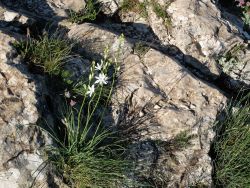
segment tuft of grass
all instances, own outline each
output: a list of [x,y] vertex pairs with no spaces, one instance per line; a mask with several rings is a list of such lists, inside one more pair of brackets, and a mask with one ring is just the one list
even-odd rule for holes
[[159,4],[159,3],[154,0],[152,0],[152,4],[153,10],[156,14],[158,18],[162,18],[164,22],[164,24],[167,28],[171,27],[172,24],[170,16],[168,15],[165,9],[167,8],[167,6],[169,6],[170,3],[166,4],[168,5],[166,6],[163,6]]
[[174,137],[174,138],[169,141],[155,140],[155,143],[161,148],[165,151],[168,152],[176,151],[177,150],[181,150],[191,145],[192,143],[191,144],[192,139],[193,139],[198,136],[196,135],[187,133],[189,132],[187,131],[183,131],[179,133]]
[[172,144],[173,144],[175,148],[182,149],[180,148],[185,148],[190,145],[191,145],[191,140],[196,136],[194,135],[187,134],[189,133],[187,131],[183,131],[181,132],[175,136],[173,140],[172,139]]
[[[129,180],[125,173],[132,168],[131,163],[125,159],[124,154],[125,150],[122,146],[122,141],[118,139],[112,131],[105,127],[103,120],[106,111],[105,108],[108,104],[111,95],[114,82],[112,81],[110,86],[100,84],[96,84],[94,93],[91,95],[88,94],[89,88],[88,86],[94,84],[95,64],[91,67],[91,70],[88,82],[84,84],[82,94],[81,94],[83,98],[81,103],[73,107],[69,107],[64,114],[62,120],[64,126],[65,132],[63,136],[52,134],[52,136],[60,147],[52,147],[48,149],[49,157],[49,161],[55,166],[57,171],[62,174],[66,181],[73,187],[79,188],[84,187],[116,187],[121,184],[128,184]],[[106,75],[110,66],[110,62],[105,60],[103,65],[104,69],[101,71]],[[105,87],[109,87],[109,93],[104,89]]]
[[138,0],[124,0],[122,3],[121,9],[123,12],[127,12],[130,11],[138,13],[144,18],[148,18],[147,5],[148,4],[147,0],[145,0],[142,2],[141,2]]
[[125,160],[124,157],[123,148],[119,144],[118,140],[111,131],[95,127],[90,127],[93,125],[86,126],[79,136],[75,128],[78,126],[74,124],[74,113],[69,113],[67,119],[67,129],[66,134],[67,141],[63,142],[58,140],[59,147],[49,148],[48,153],[50,151],[49,160],[60,174],[62,174],[66,182],[73,187],[79,188],[90,187],[107,187],[114,188],[121,184],[128,184],[129,181],[127,176],[125,175],[128,170],[132,169],[132,166],[130,162]]
[[[128,177],[129,171],[133,171],[133,166],[131,162],[126,159],[125,152],[126,150],[123,146],[125,142],[118,137],[118,134],[107,127],[108,126],[104,120],[113,90],[116,77],[120,68],[117,62],[108,58],[108,48],[104,53],[104,57],[99,64],[93,61],[89,71],[76,83],[71,94],[74,96],[74,92],[81,96],[80,99],[72,97],[74,103],[67,106],[58,121],[62,123],[58,125],[64,133],[56,133],[51,129],[50,134],[56,142],[58,146],[52,146],[47,149],[48,159],[54,166],[56,171],[63,176],[65,180],[71,187],[78,188],[93,187],[100,188],[105,187],[114,188],[122,186],[131,186],[135,185],[135,181]],[[100,75],[106,77],[100,83]]]
[[250,187],[250,123],[250,92],[238,102],[232,102],[226,110],[225,115],[225,119],[216,125],[217,131],[217,136],[214,143],[214,149],[216,157],[215,160],[215,180],[217,185],[219,186],[231,188],[244,187]]
[[87,0],[86,3],[85,8],[81,10],[78,12],[76,12],[72,10],[70,10],[69,15],[69,19],[71,22],[79,24],[82,23],[86,21],[92,21],[96,20],[98,13],[99,15],[100,9],[99,4],[93,0]]
[[50,36],[47,34],[42,35],[38,40],[29,38],[27,40],[19,41],[14,43],[14,46],[24,59],[26,61],[31,65],[40,68],[42,68],[45,73],[53,74],[57,74],[59,73],[61,68],[71,57],[71,53],[72,45],[70,45],[69,41],[66,40],[59,36],[55,35]]
[[141,42],[137,42],[134,47],[134,53],[139,54],[137,55],[142,56],[145,55],[149,50],[151,48]]

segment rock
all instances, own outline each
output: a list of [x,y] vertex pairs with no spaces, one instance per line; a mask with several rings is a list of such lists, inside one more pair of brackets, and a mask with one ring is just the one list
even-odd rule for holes
[[14,168],[10,168],[9,170],[3,173],[0,172],[0,176],[7,177],[7,179],[2,181],[1,182],[1,188],[19,188],[18,184],[18,180],[20,176],[21,175],[19,170]]
[[[134,28],[129,33],[138,33],[129,35],[145,41],[151,41],[151,44],[167,46],[171,45],[180,49],[184,60],[182,63],[194,69],[199,75],[199,76],[211,81],[220,78],[225,72],[219,68],[217,60],[223,52],[237,44],[242,44],[246,38],[240,27],[236,27],[222,17],[219,8],[212,1],[184,0],[168,1],[164,0],[157,2],[162,7],[162,11],[166,11],[168,15],[171,19],[171,23],[165,24],[164,18],[158,16],[154,8],[153,3],[149,3],[145,4],[148,15],[146,19],[141,20],[141,16],[139,11],[128,10],[126,13],[121,10],[121,20],[124,22],[133,22],[134,25],[139,25],[150,26],[156,36],[152,39],[151,35],[145,35],[145,32],[139,32],[145,37],[137,37],[139,31]],[[237,88],[242,87],[246,82],[232,78],[234,81],[233,85]],[[228,12],[224,11],[223,14],[226,18],[231,19]],[[240,76],[243,77],[247,75],[242,72]],[[148,32],[152,32],[150,29],[144,29]],[[226,86],[230,89],[234,87]],[[249,78],[244,79],[248,80]]]
[[19,14],[16,12],[11,11],[8,11],[4,12],[4,17],[5,21],[9,22],[13,21],[19,17]]
[[[29,15],[35,17],[39,17],[50,18],[55,16],[55,15],[54,11],[57,11],[56,10],[56,5],[50,6],[49,2],[48,1],[40,0],[33,1],[27,0],[22,1],[10,0],[3,0],[1,3],[1,5],[12,10],[17,12],[17,11],[22,14]],[[53,9],[54,7],[54,10]]]
[[[173,26],[173,37],[170,41],[170,43],[174,44],[184,51],[183,52],[192,56],[196,58],[208,68],[213,75],[214,79],[216,75],[220,76],[221,72],[218,68],[218,64],[215,57],[220,57],[222,52],[229,49],[238,44],[239,45],[244,43],[243,39],[240,38],[240,34],[236,27],[225,21],[221,16],[219,9],[210,1],[187,1],[177,0],[170,5],[167,11],[171,15]],[[245,85],[246,82],[239,79],[235,79],[235,76],[230,75],[234,81],[234,87],[228,86],[230,89],[235,88],[240,88]],[[188,64],[197,67],[200,71],[203,68],[197,65],[192,61],[187,61]],[[247,75],[243,72],[246,72],[250,71],[245,69],[237,77],[243,77]],[[250,61],[245,61],[245,68],[247,68]],[[204,74],[208,75],[207,70]]]
[[[168,152],[159,156],[156,169],[151,168],[150,172],[159,171],[168,183],[165,187],[172,187],[175,185],[182,187],[187,187],[193,185],[198,182],[207,186],[210,186],[212,182],[212,167],[211,160],[208,154],[211,142],[214,138],[215,134],[212,128],[218,114],[225,104],[226,98],[219,90],[212,85],[197,78],[177,61],[155,50],[151,49],[141,58],[135,55],[129,55],[124,61],[122,67],[125,71],[121,74],[120,79],[121,84],[114,95],[114,109],[118,109],[126,104],[126,99],[130,100],[127,115],[132,116],[131,119],[139,118],[134,116],[138,110],[145,110],[145,121],[140,121],[140,124],[133,126],[138,126],[140,140],[150,140],[161,141],[167,143]],[[170,145],[179,145],[177,137],[185,133],[190,136],[189,144],[182,148],[175,148]],[[121,116],[114,113],[114,118],[118,124],[123,124],[116,119]],[[155,109],[150,108],[146,110],[147,105],[152,106],[156,105],[160,107]],[[149,114],[153,114],[153,117],[146,118]],[[115,101],[121,102],[117,105]]]
[[[101,59],[107,46],[113,59],[117,58],[121,65],[121,72],[116,90],[113,95],[113,119],[117,127],[122,126],[133,130],[129,135],[133,141],[130,151],[130,157],[135,161],[137,170],[142,173],[132,175],[157,181],[161,178],[165,180],[163,187],[189,187],[199,184],[210,188],[212,184],[212,163],[209,155],[210,145],[215,135],[213,126],[218,114],[225,104],[226,98],[219,88],[204,80],[213,81],[221,77],[222,72],[229,77],[230,89],[239,88],[243,85],[249,85],[250,75],[249,50],[245,49],[236,57],[243,63],[235,65],[228,73],[226,69],[227,61],[219,67],[216,60],[224,51],[239,43],[245,43],[236,28],[222,18],[219,9],[209,0],[174,0],[165,9],[172,21],[172,26],[166,26],[163,18],[159,18],[151,3],[147,4],[148,17],[144,18],[135,11],[129,11],[121,15],[122,22],[134,22],[132,23],[106,23],[98,25],[89,23],[78,25],[57,21],[67,18],[67,10],[72,9],[77,11],[85,5],[85,1],[71,0],[43,0],[29,1],[2,0],[4,8],[0,10],[0,15],[6,22],[17,21],[23,24],[27,24],[29,19],[38,20],[52,20],[69,30],[66,36],[79,44],[77,52],[87,59],[75,57],[64,66],[72,72],[72,79],[75,80],[87,70],[92,59]],[[29,187],[36,176],[34,187],[49,187],[64,186],[60,179],[53,175],[50,169],[46,168],[42,171],[44,160],[41,148],[47,144],[51,144],[51,139],[35,125],[40,116],[39,111],[45,104],[42,77],[30,75],[26,66],[20,63],[20,59],[15,56],[15,51],[9,43],[15,39],[10,37],[8,32],[9,28],[3,27],[6,34],[0,33],[0,158],[0,187]],[[120,9],[122,1],[114,0],[110,1],[100,0],[103,5],[103,12],[111,17]],[[134,42],[141,41],[152,45],[145,50],[136,49]],[[133,36],[133,39],[127,38],[122,46],[118,33],[123,33],[127,36]],[[170,1],[162,0],[157,2],[163,6]],[[196,77],[190,70],[199,72],[200,78]],[[6,9],[20,10],[19,14]],[[41,170],[39,174],[36,169]]]
[[158,151],[154,143],[149,141],[143,141],[130,146],[129,152],[128,156],[131,158],[129,159],[135,161],[135,168],[137,173],[140,173],[138,174],[133,174],[133,176],[137,175],[146,175],[145,179],[146,178],[150,178],[152,168],[157,160],[158,156]]
[[120,7],[119,5],[123,2],[120,0],[100,0],[97,2],[100,2],[102,6],[102,12],[107,15],[111,16],[115,13],[117,12]]
[[65,9],[67,9],[65,10],[69,9],[77,12],[84,8],[86,3],[85,4],[85,0],[57,0],[58,2],[59,3],[55,3],[57,1],[55,0],[52,2],[59,5],[61,5],[57,7]]
[[69,60],[65,66],[65,69],[68,70],[71,75],[71,77],[70,79],[74,81],[77,81],[81,76],[86,75],[89,73],[89,70],[91,63],[89,60],[80,58],[78,57],[73,57],[73,58]]
[[53,183],[53,176],[46,165],[42,147],[53,142],[46,133],[41,131],[36,124],[39,117],[38,106],[42,101],[42,88],[36,82],[41,82],[41,80],[37,80],[33,75],[29,74],[25,65],[21,64],[19,58],[16,58],[16,53],[11,44],[15,39],[6,34],[0,33],[0,39],[1,43],[0,48],[0,177],[0,188],[11,188],[30,187],[33,183],[33,187],[50,187]]
[[232,90],[238,91],[238,90],[242,89],[242,86],[249,89],[250,87],[250,54],[249,47],[243,44],[239,44],[230,49],[221,56],[218,61],[219,65],[222,70],[227,76],[226,80],[227,82],[227,87],[231,89]]
[[[155,12],[153,7],[152,4],[150,4],[148,10],[148,22],[156,36],[158,37],[158,40],[160,40],[162,44],[167,45],[165,44],[169,44],[170,33],[169,29],[164,23],[164,22],[163,18],[157,16],[156,12]],[[163,5],[162,7],[164,7]]]
[[10,9],[17,11],[22,14],[31,16],[32,17],[39,17],[43,19],[52,19],[53,21],[67,17],[67,10],[71,10],[78,11],[83,8],[84,8],[85,4],[85,0],[38,0],[34,1],[26,0],[21,1],[11,0],[3,0],[2,3],[5,6]]
[[132,52],[132,45],[127,42],[126,40],[124,44],[123,45],[120,37],[114,33],[94,24],[84,23],[85,24],[78,25],[74,25],[70,27],[69,28],[68,37],[77,41],[81,43],[83,52],[86,55],[90,58],[95,58],[100,56],[100,54],[104,55],[103,54],[106,48],[108,48],[111,55],[116,56],[118,52],[119,53],[121,57],[119,58],[123,59],[127,56]]
[[[189,145],[180,149],[173,148],[165,154],[160,155],[157,159],[157,168],[151,167],[152,160],[147,168],[146,172],[161,171],[164,178],[169,182],[168,187],[175,185],[184,186],[193,185],[197,182],[205,185],[210,186],[212,181],[212,167],[211,160],[208,154],[211,142],[215,134],[212,128],[218,114],[225,104],[226,97],[214,86],[197,78],[175,59],[169,57],[153,49],[150,50],[140,57],[136,55],[132,54],[131,46],[128,39],[125,43],[124,47],[121,48],[123,56],[121,59],[123,62],[121,67],[122,73],[119,81],[118,88],[113,97],[114,99],[114,119],[118,126],[123,123],[118,119],[122,116],[120,107],[125,105],[127,100],[129,99],[128,109],[134,111],[126,113],[132,116],[138,114],[138,118],[146,117],[146,120],[140,124],[138,130],[145,130],[139,133],[140,143],[149,140],[160,140],[171,144],[180,134],[187,133],[190,137]],[[106,45],[110,46],[110,53],[113,54],[118,50],[116,43],[118,37],[107,29],[99,27],[93,24],[72,25],[68,34],[69,38],[74,39],[88,45],[84,50],[85,58],[87,53],[90,58],[102,53]],[[152,107],[142,112],[149,103]],[[148,113],[153,114],[152,118],[147,119]],[[145,173],[144,177],[150,177],[150,174]],[[132,148],[141,148],[140,145],[136,146]],[[158,106],[155,110],[153,106]],[[116,114],[117,111],[121,113]]]

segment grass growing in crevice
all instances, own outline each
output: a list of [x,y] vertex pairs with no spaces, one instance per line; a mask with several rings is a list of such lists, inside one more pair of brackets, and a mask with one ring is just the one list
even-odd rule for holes
[[215,153],[215,172],[214,177],[217,187],[226,187],[230,188],[243,187],[250,187],[250,123],[250,92],[245,97],[241,98],[238,102],[231,102],[225,112],[225,120],[221,121],[216,125],[217,135],[216,140],[215,138],[213,149]]
[[118,138],[116,138],[112,132],[101,125],[97,126],[91,123],[88,125],[84,125],[84,119],[80,124],[81,131],[78,132],[77,127],[78,119],[75,123],[74,116],[75,116],[73,112],[68,114],[65,123],[67,131],[66,130],[65,143],[58,139],[59,148],[55,147],[48,150],[53,155],[49,155],[49,160],[56,168],[57,172],[61,173],[68,184],[73,187],[116,187],[122,184],[130,184],[126,174],[128,170],[132,169],[132,164],[124,159],[124,151]]
[[167,7],[169,6],[171,2],[170,1],[167,5],[163,6],[159,4],[156,0],[152,0],[151,2],[152,2],[153,11],[154,11],[158,18],[162,18],[162,19],[164,22],[164,24],[166,28],[170,28],[172,24],[171,19],[167,12],[166,11]]
[[[116,187],[119,185],[127,185],[135,183],[130,180],[126,173],[133,168],[130,162],[125,159],[125,150],[122,146],[122,141],[104,124],[103,120],[112,93],[115,82],[117,71],[120,68],[114,63],[108,59],[104,59],[98,64],[93,62],[88,75],[85,75],[85,81],[82,86],[82,99],[79,104],[80,105],[75,104],[67,110],[64,116],[63,121],[66,130],[66,134],[63,139],[58,139],[58,136],[52,135],[60,146],[59,148],[55,147],[50,149],[49,152],[53,154],[49,159],[64,176],[67,182],[73,187]],[[113,69],[113,74],[108,79],[108,72]],[[109,88],[108,92],[104,89],[105,87]]]
[[180,149],[185,148],[190,145],[191,145],[191,140],[197,136],[188,134],[188,131],[183,131],[181,132],[175,136],[173,140],[172,141],[172,146],[173,144],[175,148]]
[[184,149],[192,144],[191,142],[191,140],[198,136],[193,134],[188,133],[188,131],[183,131],[179,133],[175,136],[175,137],[168,141],[157,140],[155,141],[157,145],[161,148],[166,152],[170,152],[179,151]]
[[61,36],[56,34],[50,36],[47,34],[42,35],[38,40],[29,38],[26,40],[16,42],[13,44],[14,46],[21,55],[25,61],[29,64],[30,67],[35,67],[41,71],[39,72],[44,72],[50,74],[59,74],[60,71],[62,66],[71,58],[71,51],[73,46],[69,41],[65,39]]
[[138,43],[135,43],[134,49],[134,53],[140,56],[141,58],[143,56],[149,51],[150,47],[145,44],[141,42],[136,42]]
[[76,12],[72,10],[69,11],[69,19],[71,22],[79,24],[84,22],[87,21],[92,21],[96,20],[97,16],[100,12],[100,4],[94,0],[87,0],[86,3],[85,7],[81,10],[77,12]]
[[[63,77],[63,79],[56,79],[56,81],[63,82],[68,79],[70,88],[66,105],[62,104],[55,107],[61,109],[61,114],[54,112],[54,117],[56,125],[47,125],[46,129],[55,142],[57,146],[48,146],[46,149],[48,156],[48,160],[53,166],[56,172],[63,177],[65,182],[72,187],[76,188],[95,187],[104,187],[133,186],[137,183],[128,176],[129,171],[133,170],[133,164],[125,157],[126,149],[123,140],[117,136],[118,134],[109,128],[104,119],[108,112],[111,98],[119,69],[118,62],[112,60],[108,58],[108,49],[105,50],[104,57],[99,63],[93,61],[89,68],[78,80],[70,80],[71,74],[67,72],[64,65],[72,53],[73,44],[68,41],[61,38],[50,37],[49,35],[44,35],[38,40],[29,39],[25,41],[18,42],[14,44],[17,50],[30,65],[41,68],[41,73],[48,73],[43,76],[49,75],[49,81],[57,77]],[[55,95],[51,101],[53,106],[63,102],[63,95],[55,87],[51,94]],[[60,127],[61,132],[54,130],[55,126]],[[50,87],[54,87],[54,83],[50,82]],[[58,98],[61,100],[53,102]],[[67,106],[62,109],[61,106]],[[121,44],[123,40],[121,37]]]
[[126,12],[130,11],[138,13],[144,18],[148,18],[147,6],[148,2],[149,1],[145,0],[142,2],[141,2],[138,0],[124,0],[122,3],[121,8],[122,12]]

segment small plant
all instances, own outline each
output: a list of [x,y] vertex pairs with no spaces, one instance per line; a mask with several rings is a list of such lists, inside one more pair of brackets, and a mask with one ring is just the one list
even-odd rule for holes
[[214,143],[214,149],[216,157],[215,160],[215,179],[218,186],[231,188],[240,187],[250,187],[250,137],[250,92],[238,102],[232,102],[226,110],[225,115],[225,119],[216,125],[217,135],[216,139]]
[[190,145],[191,145],[191,140],[196,136],[194,135],[189,135],[187,131],[183,131],[181,132],[175,136],[175,137],[172,142],[172,143],[176,149],[180,149],[185,148]]
[[186,148],[186,147],[191,145],[192,144],[191,140],[198,136],[196,135],[187,133],[189,132],[187,131],[183,131],[179,133],[174,137],[174,138],[169,141],[156,140],[155,143],[165,151],[167,152],[171,151],[170,152],[178,150],[182,150]]
[[240,51],[244,50],[244,45],[235,45],[234,47],[227,52],[221,57],[218,59],[218,63],[222,69],[224,73],[228,74],[233,71],[236,66],[244,62],[240,62],[240,58],[239,60],[238,55]]
[[158,18],[162,18],[164,22],[164,25],[168,28],[170,27],[172,23],[171,24],[171,19],[167,13],[165,9],[167,8],[167,5],[168,7],[170,3],[165,6],[162,7],[159,3],[154,0],[152,0],[152,4],[153,10],[157,16]]
[[[58,143],[60,147],[50,148],[49,152],[53,154],[48,158],[64,176],[67,181],[74,187],[117,187],[117,184],[122,183],[127,180],[124,172],[132,166],[123,158],[123,149],[119,144],[118,140],[111,131],[104,126],[102,119],[105,114],[105,110],[104,106],[108,105],[114,83],[115,76],[118,69],[118,64],[112,64],[112,62],[107,59],[103,59],[100,64],[93,63],[88,78],[81,88],[82,89],[81,94],[83,98],[78,109],[76,103],[72,104],[66,112],[62,121],[66,130],[65,132],[66,136],[62,139],[55,135],[52,135]],[[100,102],[103,97],[104,88],[110,84],[108,97],[105,96],[106,104],[100,104]],[[114,66],[114,72],[111,78],[108,77],[108,72]]]
[[85,8],[81,10],[78,12],[72,11],[74,10],[70,10],[69,15],[69,20],[74,23],[78,23],[78,24],[82,23],[86,21],[92,21],[96,20],[97,15],[99,14],[100,10],[99,4],[93,0],[87,0],[86,3]]
[[39,68],[42,68],[45,73],[54,74],[59,74],[60,71],[62,66],[71,58],[71,53],[72,45],[65,39],[64,39],[56,34],[51,36],[47,35],[49,34],[45,34],[38,39],[39,40],[29,38],[26,40],[16,42],[14,45],[17,50],[21,55],[30,65],[35,66]]
[[138,54],[139,56],[143,56],[144,55],[149,51],[150,47],[147,46],[141,42],[137,42],[135,45],[134,49],[134,53]]
[[138,0],[124,0],[121,7],[121,10],[125,12],[132,11],[138,13],[144,18],[148,18],[147,5],[148,4],[147,0],[145,0],[142,2],[141,2]]
[[65,131],[62,135],[54,133],[52,130],[51,135],[59,146],[57,147],[49,147],[47,151],[49,160],[60,174],[62,174],[66,182],[71,186],[76,188],[99,187],[104,187],[115,188],[121,185],[134,185],[134,181],[130,179],[127,175],[133,168],[132,163],[127,160],[124,155],[125,151],[123,147],[123,143],[113,131],[107,127],[103,120],[103,118],[106,114],[115,83],[116,77],[119,70],[119,66],[116,60],[114,61],[108,58],[109,49],[105,49],[104,58],[98,63],[93,61],[89,71],[87,71],[75,84],[74,82],[72,90],[64,96],[68,97],[75,94],[80,97],[80,103],[76,96],[76,98],[70,101],[70,103],[62,115],[61,121]]
[[246,28],[247,26],[249,29],[250,25],[250,2],[246,0],[236,0],[234,1],[238,2],[238,6],[242,9],[243,16],[242,18]]
[[[250,15],[249,11],[247,12],[243,12],[243,20],[245,24],[245,25],[249,27],[250,25]],[[250,8],[249,7],[249,9],[250,9]]]

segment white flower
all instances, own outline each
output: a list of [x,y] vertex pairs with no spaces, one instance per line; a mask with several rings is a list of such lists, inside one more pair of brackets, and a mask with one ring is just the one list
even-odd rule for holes
[[101,71],[102,67],[102,63],[103,64],[101,61],[100,65],[98,62],[96,66],[95,65],[95,70],[97,70]]
[[99,75],[94,78],[98,79],[94,82],[97,84],[99,83],[100,85],[107,84],[108,77],[106,77],[106,75],[102,73],[99,74]]
[[70,92],[69,91],[65,91],[64,95],[65,95],[66,98],[70,98],[71,96],[70,97]]
[[90,86],[92,87],[88,86],[88,91],[85,93],[87,94],[91,97],[93,94],[95,90],[95,89],[94,85]]

